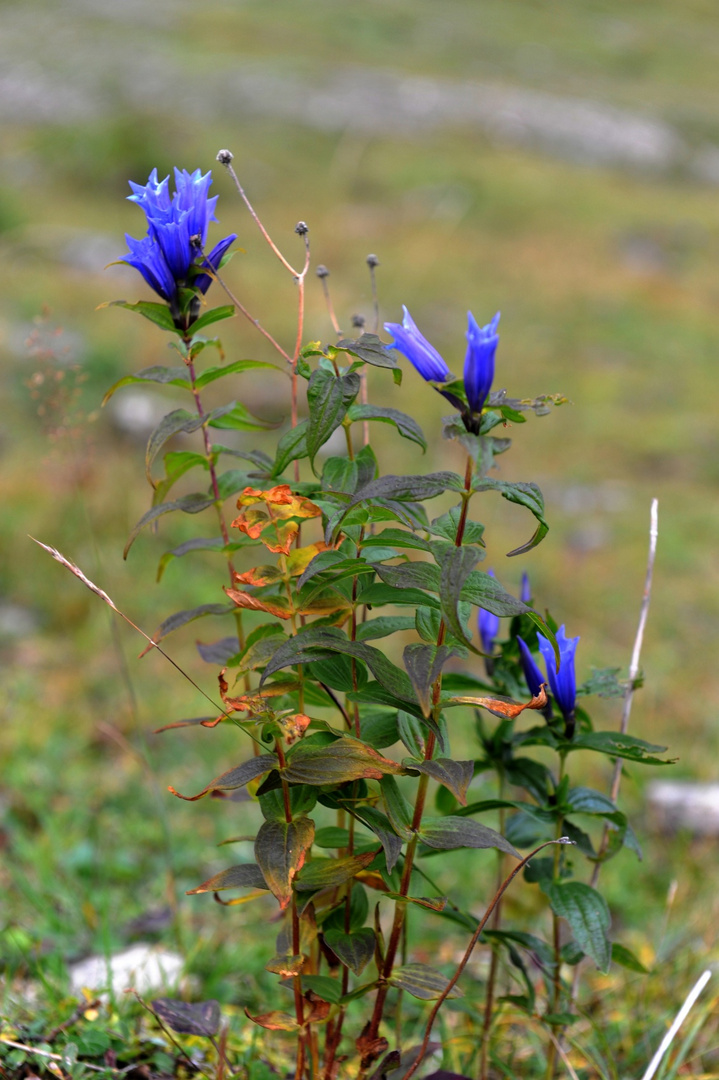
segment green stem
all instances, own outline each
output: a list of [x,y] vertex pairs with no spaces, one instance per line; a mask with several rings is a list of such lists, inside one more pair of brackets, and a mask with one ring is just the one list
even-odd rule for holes
[[[227,549],[230,541],[227,527],[222,510],[222,501],[220,496],[215,459],[213,452],[207,425],[203,424],[201,428],[206,458],[210,475],[215,507],[222,540]],[[191,346],[191,337],[187,334],[183,339],[186,349],[185,361],[188,371],[191,389],[199,417],[205,416],[201,400],[200,392],[197,386],[195,366],[190,352]],[[243,650],[245,638],[243,627],[242,612],[240,608],[234,613],[239,650]],[[235,572],[231,556],[227,553],[227,563],[231,588],[235,583],[234,576]],[[249,674],[247,672],[244,678],[245,689],[249,690]]]
[[[389,988],[389,978],[392,972],[402,932],[406,911],[406,903],[402,900],[396,900],[392,926],[383,965],[380,974],[380,982],[367,1037],[368,1041],[377,1037]],[[418,834],[425,806],[429,777],[423,773],[419,780],[411,827],[413,835],[407,846],[399,892],[400,897],[408,897],[413,866],[419,839]],[[461,547],[466,525],[473,472],[473,459],[468,455],[465,473],[465,482],[462,497],[462,506],[455,536],[455,546]],[[433,727],[436,727],[441,711],[440,699],[441,695],[442,676],[441,671],[433,686],[432,701],[432,711]],[[424,761],[432,760],[436,742],[434,731],[430,730],[425,744]],[[446,625],[443,618],[439,627],[436,644],[438,648],[443,644],[446,634]]]
[[[554,961],[553,981],[550,1010],[552,1014],[558,1013],[561,999],[561,954],[560,921],[558,916],[553,911],[552,916],[552,930]],[[557,1061],[557,1032],[554,1038],[550,1039],[547,1058],[546,1080],[553,1080],[555,1074]],[[553,882],[558,881],[560,865],[561,851],[558,845],[554,851]],[[565,754],[560,755],[559,787],[564,776],[565,762]],[[562,837],[563,819],[560,815],[557,824],[556,838]]]
[[[493,944],[487,982],[481,1039],[479,1080],[486,1080],[487,1076],[489,1044],[493,1013],[495,988],[499,959],[499,953],[497,947]],[[500,895],[493,912],[491,922],[491,929],[498,930],[501,923],[501,915],[502,899]],[[498,864],[496,890],[500,889],[503,878],[504,857],[502,852],[498,851]],[[500,765],[499,774],[498,798],[501,802],[504,797],[504,771]],[[504,836],[505,822],[505,809],[500,807],[499,816],[499,831]]]

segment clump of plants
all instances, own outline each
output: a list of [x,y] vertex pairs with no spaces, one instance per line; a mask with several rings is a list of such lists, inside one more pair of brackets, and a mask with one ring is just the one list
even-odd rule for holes
[[[498,459],[510,449],[509,431],[564,402],[559,394],[522,399],[495,388],[499,314],[483,325],[469,313],[462,376],[457,378],[405,309],[403,320],[354,337],[343,336],[330,301],[326,268],[317,268],[335,335],[332,343],[305,339],[305,290],[311,265],[308,227],[299,222],[300,266],[293,266],[269,237],[238,180],[228,150],[217,155],[298,294],[295,344],[285,349],[233,294],[224,278],[236,234],[228,235],[206,253],[217,197],[209,198],[210,173],[175,171],[175,190],[155,172],[129,196],[146,213],[147,233],[122,258],[140,272],[157,299],[118,303],[157,324],[177,354],[174,366],[154,366],[124,377],[107,395],[132,382],[180,387],[189,406],[168,412],[149,438],[145,462],[153,503],[131,532],[124,555],[143,531],[169,513],[203,514],[196,535],[163,554],[158,577],[170,561],[213,551],[226,563],[226,578],[201,606],[169,615],[148,641],[148,651],[192,620],[212,615],[226,621],[227,633],[202,653],[221,668],[214,713],[181,724],[236,727],[237,753],[218,776],[176,796],[191,801],[246,790],[263,817],[254,839],[254,860],[230,866],[190,890],[229,906],[272,896],[276,915],[267,925],[267,967],[287,990],[287,1006],[248,1016],[252,1023],[293,1045],[296,1078],[409,1076],[425,1066],[435,1019],[446,1000],[462,995],[462,975],[475,946],[489,955],[472,1046],[463,1067],[468,1076],[511,1075],[494,1042],[498,1019],[507,1008],[546,1029],[546,1076],[551,1077],[576,1010],[579,968],[584,959],[606,972],[612,960],[641,971],[637,958],[610,937],[610,911],[597,886],[600,866],[626,848],[639,855],[636,837],[616,801],[621,762],[662,765],[658,748],[619,730],[595,730],[585,703],[593,693],[631,697],[635,679],[619,684],[614,671],[601,671],[577,686],[575,663],[579,642],[536,601],[526,573],[518,596],[482,565],[485,546],[482,504],[497,495],[529,511],[532,534],[508,554],[526,557],[548,534],[542,494],[536,483],[499,478]],[[433,446],[412,415],[381,405],[384,379],[401,383],[403,359],[412,364],[413,394],[433,389],[450,405],[440,433],[459,447],[460,471],[388,472],[371,445],[372,425],[384,423],[423,453]],[[241,400],[241,376],[258,377],[275,366],[287,374],[286,423],[271,454],[227,439],[226,432],[250,433],[262,427]],[[411,909],[466,938],[454,970],[442,970],[414,958]],[[278,364],[225,358],[215,324],[239,315],[248,318],[278,353]],[[488,866],[497,882],[467,912],[444,893],[442,855],[463,848],[468,875]],[[544,929],[505,918],[501,899],[509,888],[539,891],[545,899]],[[600,754],[615,764],[610,795],[576,782],[577,757]],[[423,1038],[409,1043],[402,1020],[408,996],[423,1010]],[[224,404],[206,409],[203,391],[217,381],[233,390]],[[182,1032],[187,1011],[162,1001],[157,1012]],[[451,749],[461,736],[476,738],[476,755],[459,761]],[[473,778],[494,776],[493,797],[473,798]],[[196,491],[175,497],[172,488],[186,475],[197,477]],[[166,449],[171,438],[195,434],[196,449]],[[52,552],[116,610],[115,604],[62,555]],[[227,934],[240,933],[241,910],[228,913]],[[226,801],[233,826],[247,804]],[[207,299],[224,291],[228,302],[209,308]],[[373,286],[377,258],[367,257]]]

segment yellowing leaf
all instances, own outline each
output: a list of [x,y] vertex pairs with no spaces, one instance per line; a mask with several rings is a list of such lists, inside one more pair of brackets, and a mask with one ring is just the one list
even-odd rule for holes
[[290,619],[293,612],[288,600],[278,597],[271,597],[265,598],[226,587],[225,591],[230,598],[237,606],[246,609],[263,611],[282,619]]
[[[247,487],[238,500],[237,506],[243,511],[231,524],[253,539],[259,539],[270,551],[289,555],[294,539],[299,530],[299,520],[321,516],[321,509],[305,497],[293,495],[289,485],[279,485],[266,491]],[[261,504],[265,506],[264,510],[260,508]]]
[[327,544],[322,541],[317,543],[294,549],[288,556],[286,560],[286,565],[288,573],[293,577],[298,576],[303,572],[315,556],[322,551],[327,550]]
[[536,710],[541,710],[547,706],[546,684],[542,684],[538,695],[534,696],[529,702],[523,703],[502,700],[488,697],[470,696],[454,697],[444,705],[456,705],[465,704],[483,707],[496,714],[508,718],[514,718],[527,709]]

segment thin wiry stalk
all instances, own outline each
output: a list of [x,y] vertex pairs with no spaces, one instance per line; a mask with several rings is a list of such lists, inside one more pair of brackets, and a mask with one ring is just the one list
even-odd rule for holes
[[[228,712],[203,690],[187,672],[148,635],[123,612],[117,606],[107,593],[96,585],[81,571],[79,567],[56,549],[30,536],[29,538],[43,549],[81,581],[86,587],[101,599],[129,625],[147,641],[150,647],[155,649],[224,717],[234,723],[232,715]],[[242,727],[253,741],[258,741],[256,737]]]
[[516,865],[505,879],[493,898],[473,934],[462,958],[454,974],[448,981],[447,985],[431,1010],[419,1052],[415,1060],[406,1072],[402,1076],[401,1080],[409,1080],[421,1063],[425,1055],[429,1044],[433,1023],[440,1009],[458,981],[469,960],[479,938],[497,904],[506,890],[517,875],[527,864],[530,860],[546,847],[556,844],[575,844],[567,837],[561,837],[557,839],[545,842],[531,852]]

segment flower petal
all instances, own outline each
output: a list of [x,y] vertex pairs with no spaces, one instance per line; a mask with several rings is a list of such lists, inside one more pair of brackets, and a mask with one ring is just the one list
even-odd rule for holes
[[404,315],[402,324],[385,323],[383,328],[394,337],[390,345],[403,353],[425,380],[435,382],[445,382],[451,380],[451,373],[442,357],[420,332],[405,306],[403,306]]

